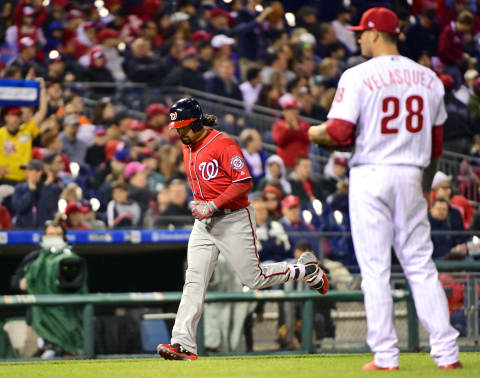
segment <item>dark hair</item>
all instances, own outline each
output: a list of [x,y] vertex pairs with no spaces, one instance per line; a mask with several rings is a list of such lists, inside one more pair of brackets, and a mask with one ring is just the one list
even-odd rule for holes
[[300,155],[302,156],[298,156],[295,160],[295,166],[298,166],[302,160],[309,160],[310,162],[310,158],[309,157],[305,155]]
[[323,22],[319,24],[318,29],[318,39],[321,40],[324,38],[325,34],[326,34],[330,31],[332,27],[329,23]]
[[390,43],[397,44],[398,40],[398,36],[396,35],[384,32],[380,32],[380,33],[382,37],[385,41]]
[[304,78],[300,76],[296,76],[296,77],[292,79],[287,83],[286,90],[291,93],[292,91],[299,83],[299,82]]
[[456,21],[462,24],[469,25],[473,25],[474,23],[474,18],[470,11],[466,10],[463,10],[458,16]]
[[437,203],[445,203],[449,208],[449,204],[447,200],[443,198],[437,198],[433,201],[432,206],[432,207]]
[[246,78],[247,76],[247,81],[249,81],[257,77],[258,75],[261,71],[258,67],[252,67],[247,70]]
[[18,73],[21,73],[21,69],[17,66],[11,65],[13,66],[9,66],[5,69],[3,77],[4,78],[6,79],[15,77]]
[[128,187],[126,183],[122,182],[116,182],[112,184],[111,188],[112,192],[116,189],[120,189],[123,190],[128,191]]
[[202,122],[202,125],[205,126],[210,127],[215,125],[217,120],[217,118],[215,115],[209,114],[204,114]]
[[265,65],[270,66],[280,57],[280,53],[276,52],[267,52],[264,59],[265,63]]
[[300,240],[295,244],[295,249],[303,252],[308,251],[312,251],[312,247],[309,241],[304,239]]
[[431,8],[427,8],[421,13],[421,17],[422,16],[432,21],[435,19],[436,15],[435,10]]
[[48,220],[44,223],[42,235],[45,235],[46,231],[48,227],[59,227],[62,229],[63,237],[63,238],[66,242],[66,233],[67,233],[66,229],[63,224],[58,222],[54,220]]

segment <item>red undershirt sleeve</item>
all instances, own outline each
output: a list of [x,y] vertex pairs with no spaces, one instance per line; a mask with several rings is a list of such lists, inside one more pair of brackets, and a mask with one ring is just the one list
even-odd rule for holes
[[225,204],[242,195],[250,190],[253,186],[252,179],[247,179],[239,182],[231,183],[223,193],[213,200],[214,204],[219,208],[223,208]]
[[329,136],[337,145],[342,146],[347,146],[352,144],[354,136],[355,128],[355,124],[344,120],[338,119],[332,119],[327,122],[326,131]]
[[434,126],[432,130],[432,157],[434,158],[440,158],[443,152],[443,135],[444,129],[443,125],[437,125],[439,126]]

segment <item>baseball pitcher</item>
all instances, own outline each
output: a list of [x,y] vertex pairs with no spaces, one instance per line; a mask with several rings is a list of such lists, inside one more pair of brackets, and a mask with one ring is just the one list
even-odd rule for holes
[[357,32],[362,54],[371,59],[344,72],[340,79],[334,100],[326,123],[308,129],[312,141],[325,145],[355,145],[351,161],[349,201],[352,235],[361,272],[368,329],[367,342],[374,354],[374,361],[363,366],[363,370],[397,370],[399,365],[399,353],[392,315],[393,308],[390,284],[391,256],[390,252],[393,247],[410,284],[419,318],[430,335],[431,355],[441,369],[461,368],[456,341],[459,333],[450,325],[446,297],[438,278],[438,274],[431,257],[433,249],[427,215],[427,203],[422,192],[429,191],[442,151],[443,124],[447,117],[443,101],[444,87],[433,71],[398,54],[397,37],[399,32],[398,17],[387,8],[372,8],[364,13],[359,26],[351,28]]

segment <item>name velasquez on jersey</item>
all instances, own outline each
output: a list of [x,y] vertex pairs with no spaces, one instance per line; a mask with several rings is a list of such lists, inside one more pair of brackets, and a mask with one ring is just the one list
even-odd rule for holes
[[432,146],[432,126],[443,124],[447,117],[443,100],[444,86],[433,71],[403,56],[380,56],[345,71],[340,79],[334,101],[328,115],[328,119],[341,119],[356,124],[356,131],[354,153],[350,161],[351,166],[362,164],[402,164],[426,167],[430,161]]

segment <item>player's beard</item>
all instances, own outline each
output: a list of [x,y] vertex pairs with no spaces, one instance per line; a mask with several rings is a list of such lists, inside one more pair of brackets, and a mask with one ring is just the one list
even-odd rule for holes
[[192,142],[191,138],[185,135],[186,136],[180,136],[180,139],[182,143],[186,145],[190,145]]

